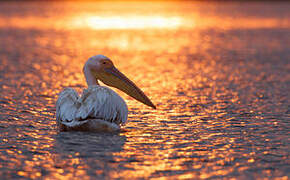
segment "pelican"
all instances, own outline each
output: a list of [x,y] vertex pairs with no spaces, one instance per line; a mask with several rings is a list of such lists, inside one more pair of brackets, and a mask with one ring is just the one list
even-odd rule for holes
[[111,89],[107,87],[99,85],[98,81],[102,81],[106,85],[117,88],[142,103],[156,109],[155,105],[150,100],[138,87],[115,67],[113,63],[108,57],[101,55],[97,55],[88,59],[83,68],[83,72],[85,76],[88,88],[83,90],[81,97],[73,88],[66,88],[60,93],[56,103],[56,118],[58,127],[60,131],[83,131],[112,132],[120,130],[120,126],[126,123],[128,114],[128,108],[124,100],[115,92]]

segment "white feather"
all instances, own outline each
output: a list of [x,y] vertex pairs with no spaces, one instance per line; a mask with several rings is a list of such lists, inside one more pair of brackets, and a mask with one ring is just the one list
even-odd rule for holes
[[[111,124],[113,129],[115,129],[121,125],[126,123],[128,113],[128,109],[126,104],[124,100],[116,93],[112,90],[108,88],[103,86],[95,85],[96,86],[91,86],[87,89],[84,90],[81,97],[79,97],[76,91],[70,88],[65,89],[59,96],[56,105],[56,115],[58,123],[59,123],[68,127],[75,127],[84,125],[88,126],[89,123],[90,129],[94,127],[97,129],[98,124],[102,125],[107,125]],[[100,124],[100,121],[105,121]]]

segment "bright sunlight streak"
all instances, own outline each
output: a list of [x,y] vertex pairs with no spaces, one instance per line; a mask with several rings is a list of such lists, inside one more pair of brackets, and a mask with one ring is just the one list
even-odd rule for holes
[[72,26],[77,27],[86,27],[94,29],[135,29],[156,28],[177,28],[182,25],[182,20],[178,17],[173,17],[151,16],[133,16],[135,17],[129,16],[124,16],[120,17],[116,16],[107,17],[95,16],[83,16],[72,19],[71,24]]

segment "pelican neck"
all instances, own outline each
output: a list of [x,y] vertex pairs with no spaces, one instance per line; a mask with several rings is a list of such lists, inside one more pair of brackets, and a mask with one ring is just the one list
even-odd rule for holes
[[83,72],[85,76],[86,80],[88,86],[91,87],[89,86],[99,85],[99,83],[98,83],[96,78],[93,74],[89,68],[88,66],[87,68],[86,64],[83,69]]

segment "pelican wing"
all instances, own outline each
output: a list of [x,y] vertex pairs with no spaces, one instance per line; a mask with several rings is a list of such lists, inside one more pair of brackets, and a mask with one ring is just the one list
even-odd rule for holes
[[61,92],[58,98],[56,105],[56,118],[58,123],[72,128],[77,127],[81,127],[82,124],[87,129],[99,129],[106,126],[111,129],[118,129],[120,124],[125,124],[126,120],[127,120],[128,110],[127,106],[124,100],[116,93],[112,90],[106,87],[100,86],[92,86],[84,90],[82,95],[83,96],[79,97],[76,91],[72,88],[68,88]]
[[80,109],[81,104],[79,101],[79,97],[77,93],[74,89],[70,88],[66,88],[65,90],[61,92],[58,98],[56,105],[56,118],[58,122],[66,125],[70,127],[72,127],[80,125],[86,122],[87,121],[78,121],[77,114],[79,107]]
[[76,118],[79,119],[88,119],[90,118],[101,119],[105,121],[117,124],[117,125],[125,123],[127,119],[128,109],[126,104],[124,100],[116,93],[112,90],[106,87],[102,86],[96,86],[90,86],[89,88],[84,90],[82,95],[79,101],[81,105],[76,114]]

